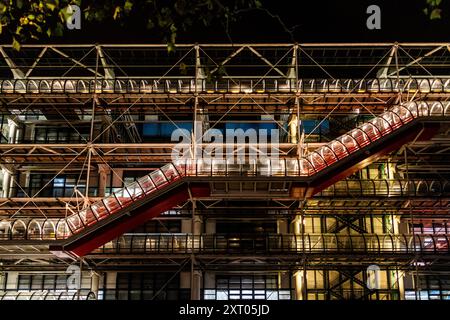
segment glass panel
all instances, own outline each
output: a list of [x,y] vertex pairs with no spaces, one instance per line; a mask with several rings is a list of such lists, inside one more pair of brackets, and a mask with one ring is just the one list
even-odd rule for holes
[[[103,203],[99,202],[96,203],[91,206],[91,208],[92,210],[98,218],[100,220],[101,220],[107,216],[109,215],[109,213]],[[89,209],[88,211],[90,211]]]
[[150,174],[150,176],[152,180],[157,187],[162,185],[166,183],[167,183],[167,179],[165,178],[163,174],[160,170],[156,170]]
[[144,176],[139,179],[138,180],[139,184],[144,190],[147,195],[149,193],[156,189],[155,185],[154,184],[148,175],[147,175],[145,176]]
[[63,239],[67,238],[70,234],[71,232],[67,225],[67,222],[64,220],[60,220],[57,226],[57,239]]
[[370,141],[374,141],[380,138],[381,137],[381,133],[379,131],[373,124],[367,123],[360,127],[369,137],[372,140]]
[[405,106],[398,106],[392,109],[392,111],[398,115],[401,119],[403,123],[407,123],[413,120],[414,118],[414,117],[411,111]]
[[285,176],[285,164],[284,160],[271,160],[271,175],[274,176]]
[[[336,140],[336,141],[331,142],[331,148],[338,158],[341,159],[347,156],[349,153],[344,145],[340,140]],[[352,139],[346,135],[344,136],[346,137],[354,142],[354,139]]]
[[116,197],[122,206],[125,206],[132,201],[132,199],[128,191],[124,188],[113,193],[117,196]]
[[[50,221],[46,221],[43,226],[43,232],[42,230],[43,235],[43,239],[55,239],[56,237],[56,233],[55,226],[54,222]],[[0,237],[1,239],[1,235]]]
[[443,107],[441,103],[439,102],[434,102],[431,107],[430,115],[433,116],[439,116],[443,115]]
[[319,171],[326,167],[326,163],[325,162],[320,155],[316,152],[312,152],[308,157],[308,159],[312,164],[313,165],[315,170],[318,171]]
[[286,165],[287,175],[290,176],[298,176],[299,174],[299,161],[296,159],[287,159],[286,161]]
[[268,160],[266,161],[262,161],[259,163],[258,164],[258,171],[259,175],[264,176],[269,176],[270,174],[270,161]]
[[114,213],[119,210],[121,209],[120,203],[118,201],[114,195],[111,195],[103,200],[103,202],[107,208],[110,213]]
[[370,123],[377,127],[379,131],[380,131],[382,135],[385,135],[393,131],[393,130],[389,122],[387,121],[382,117],[376,117],[370,121]]
[[134,182],[126,187],[126,189],[133,199],[134,202],[137,198],[138,198],[144,195],[142,188],[136,183],[138,182]]
[[338,160],[336,156],[329,146],[324,146],[320,148],[320,154],[327,164],[328,165],[330,165],[334,163]]
[[419,112],[419,116],[429,116],[429,111],[428,104],[425,102],[420,102],[418,108]]
[[312,165],[305,159],[302,159],[299,161],[300,165],[300,172],[301,176],[308,176],[314,174],[314,169]]
[[[86,225],[90,225],[95,222],[97,221],[97,219],[93,211],[89,208],[85,210],[79,212],[80,217],[84,223]],[[102,209],[106,211],[106,208],[102,207],[104,208]]]
[[168,180],[171,181],[175,180],[180,177],[179,176],[179,175],[175,168],[173,164],[169,163],[161,168],[161,169]]
[[67,221],[67,224],[74,234],[80,230],[84,227],[78,214],[74,214],[70,216],[69,216],[66,221]]
[[357,141],[355,139],[355,138],[348,134],[346,134],[336,139],[339,141],[343,144],[348,152],[348,153],[352,153],[360,149],[359,148]]
[[364,147],[370,143],[371,141],[369,137],[365,132],[360,129],[355,129],[351,131],[350,131],[349,135],[356,140],[360,148]]
[[226,173],[226,166],[224,160],[212,160],[212,171],[213,175],[224,176]]
[[399,116],[392,112],[389,111],[385,113],[380,116],[384,119],[385,119],[394,130],[401,126],[402,123],[399,117]]

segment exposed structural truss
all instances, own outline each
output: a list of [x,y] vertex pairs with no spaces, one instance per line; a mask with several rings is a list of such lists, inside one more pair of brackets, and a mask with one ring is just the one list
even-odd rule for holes
[[441,121],[450,115],[450,104],[409,103],[405,105],[396,106],[381,115],[310,153],[305,158],[295,159],[286,159],[246,165],[228,165],[226,161],[210,161],[209,165],[203,161],[187,160],[167,165],[140,179],[80,212],[75,212],[67,218],[67,238],[60,247],[51,247],[54,252],[57,248],[78,256],[82,256],[165,211],[189,199],[188,187],[180,185],[186,182],[192,184],[190,188],[192,196],[209,196],[209,187],[204,178],[213,179],[226,179],[230,178],[247,179],[272,179],[276,177],[291,179],[295,182],[292,192],[301,198],[310,197],[336,182],[345,178],[385,154],[414,139],[428,139],[438,130]]

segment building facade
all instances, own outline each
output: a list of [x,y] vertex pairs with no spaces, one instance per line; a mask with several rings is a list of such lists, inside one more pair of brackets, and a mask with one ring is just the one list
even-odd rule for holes
[[450,43],[378,44],[290,44],[178,45],[173,53],[162,45],[29,45],[17,52],[9,46],[0,46],[0,166],[0,299],[228,300],[241,299],[294,300],[407,300],[450,299],[449,233],[450,160]]

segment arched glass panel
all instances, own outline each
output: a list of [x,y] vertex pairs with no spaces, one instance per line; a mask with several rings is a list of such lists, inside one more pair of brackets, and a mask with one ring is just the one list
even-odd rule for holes
[[440,116],[444,115],[444,109],[442,103],[438,102],[434,102],[431,107],[430,114],[432,116]]
[[10,238],[11,232],[11,222],[6,220],[2,220],[1,222],[0,220],[0,240],[7,240]]
[[49,240],[56,239],[56,229],[55,222],[47,219],[44,223],[42,229],[42,238],[45,240]]
[[312,164],[313,165],[315,170],[318,171],[319,171],[326,167],[326,164],[323,158],[316,152],[312,152],[307,158]]
[[27,239],[31,239],[33,240],[37,239],[41,239],[42,235],[42,231],[41,226],[39,222],[35,220],[33,220],[29,222],[27,228]]
[[370,123],[366,123],[360,127],[369,137],[371,141],[374,141],[380,138],[381,138],[381,133],[377,127]]
[[17,220],[13,223],[12,228],[12,239],[24,239],[26,238],[26,234],[27,228],[25,223],[21,220]]
[[442,92],[443,90],[443,84],[441,79],[433,79],[431,82],[431,91],[434,92]]
[[330,165],[336,162],[338,159],[337,157],[330,147],[325,145],[326,146],[321,147],[319,150],[321,156],[327,164],[328,165]]
[[[334,153],[340,159],[341,159],[349,155],[349,153],[344,143],[339,140],[335,140],[331,142],[331,148]],[[348,139],[351,142],[355,143],[354,139],[345,135]]]
[[71,232],[69,228],[65,219],[61,219],[57,224],[56,231],[56,235],[57,239],[65,239],[70,236]]
[[368,134],[363,131],[363,130],[359,128],[355,128],[357,129],[354,129],[348,133],[350,136],[356,140],[360,148],[362,148],[371,143],[372,140],[371,139]]

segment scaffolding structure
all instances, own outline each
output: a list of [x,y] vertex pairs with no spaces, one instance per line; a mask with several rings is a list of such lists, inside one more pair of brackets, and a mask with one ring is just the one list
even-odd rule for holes
[[[450,43],[326,43],[312,44],[179,44],[173,53],[161,45],[24,45],[18,53],[10,46],[0,46],[0,188],[0,299],[286,299],[309,300],[350,299],[384,300],[413,299],[450,299],[450,161]],[[254,159],[243,164],[205,163],[200,159],[211,145],[204,133],[211,129],[224,134],[229,129],[264,131],[279,130],[279,141],[270,145],[280,157],[265,164]],[[179,141],[171,136],[177,128],[189,135],[189,154],[184,162],[173,163],[173,152]],[[248,159],[260,146],[221,142],[220,147]],[[75,291],[67,283],[67,266],[79,267],[79,287]]]

